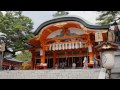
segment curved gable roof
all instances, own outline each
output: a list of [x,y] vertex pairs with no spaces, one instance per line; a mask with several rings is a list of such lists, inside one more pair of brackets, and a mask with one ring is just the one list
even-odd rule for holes
[[55,18],[51,20],[47,21],[43,23],[38,27],[34,33],[36,36],[42,29],[43,28],[48,25],[55,23],[66,21],[74,21],[78,22],[82,24],[86,27],[90,29],[100,29],[98,30],[104,29],[108,29],[110,25],[103,25],[105,26],[97,25],[91,25],[86,22],[84,22],[86,21],[80,18],[71,16],[66,16],[68,17],[63,17]]

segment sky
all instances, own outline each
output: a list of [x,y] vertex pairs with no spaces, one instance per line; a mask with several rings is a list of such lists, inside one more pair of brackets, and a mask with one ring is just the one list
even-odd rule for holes
[[[33,31],[35,31],[38,27],[39,25],[48,20],[53,19],[53,14],[57,13],[55,12],[57,11],[23,11],[23,15],[27,16],[31,18],[34,24],[33,29],[34,27]],[[99,15],[100,14],[95,11],[69,11],[69,15],[71,15],[78,16],[83,18],[92,24],[96,24],[96,19]]]

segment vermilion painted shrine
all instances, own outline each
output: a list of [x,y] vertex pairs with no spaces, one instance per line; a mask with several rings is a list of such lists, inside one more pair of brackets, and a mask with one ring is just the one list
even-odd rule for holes
[[[28,44],[32,46],[33,47],[29,47],[30,52],[31,50],[32,56],[32,69],[37,69],[41,67],[51,68],[55,68],[57,63],[59,69],[61,64],[61,63],[65,63],[65,68],[71,68],[73,63],[75,63],[77,68],[83,67],[83,63],[84,57],[86,57],[88,61],[88,67],[92,67],[93,65],[94,56],[96,56],[96,58],[100,58],[100,52],[97,51],[95,47],[96,46],[103,42],[107,40],[107,32],[109,29],[109,25],[102,26],[92,25],[88,24],[87,22],[82,19],[78,17],[70,16],[65,16],[61,17],[55,18],[54,19],[47,21],[41,24],[34,33],[35,35],[35,37],[30,40],[29,40]],[[101,62],[97,61],[97,64],[100,65],[100,63]]]

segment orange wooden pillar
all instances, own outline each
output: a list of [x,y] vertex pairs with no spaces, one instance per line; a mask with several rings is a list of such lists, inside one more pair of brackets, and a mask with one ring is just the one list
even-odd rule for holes
[[[45,49],[44,45],[40,53],[42,53],[41,56],[41,63],[45,64],[45,58],[46,60],[45,51],[46,47]],[[45,69],[43,70],[46,70],[47,66],[41,66]]]
[[[82,57],[83,55],[81,49],[80,52],[79,57]],[[80,65],[81,67],[83,63],[82,59],[81,58]]]
[[53,68],[55,68],[56,60],[56,52],[54,50],[53,55]]
[[89,66],[93,66],[93,54],[92,45],[89,45],[88,48],[89,62]]
[[43,48],[41,51],[43,52],[39,52],[43,54],[40,56],[41,60],[41,63],[45,63],[45,57],[46,59],[45,54],[45,49]]

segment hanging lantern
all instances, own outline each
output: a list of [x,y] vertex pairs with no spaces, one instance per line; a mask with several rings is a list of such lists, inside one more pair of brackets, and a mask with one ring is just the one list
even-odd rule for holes
[[58,44],[56,44],[56,50],[58,50]]
[[65,45],[65,49],[68,49],[67,44],[66,42]]
[[52,45],[50,44],[49,49],[51,52],[52,48]]
[[88,52],[92,52],[92,46],[88,46]]
[[52,50],[55,51],[55,44],[52,45]]
[[78,49],[78,42],[75,43],[75,48]]
[[72,47],[71,43],[69,43],[69,47],[67,48],[71,49]]
[[75,42],[71,43],[72,45],[72,49],[74,49],[75,48],[74,43]]
[[59,46],[58,50],[61,50],[61,44],[59,44]]
[[63,51],[65,48],[63,43],[62,46]]
[[79,42],[79,47],[82,48],[83,48],[82,42]]

